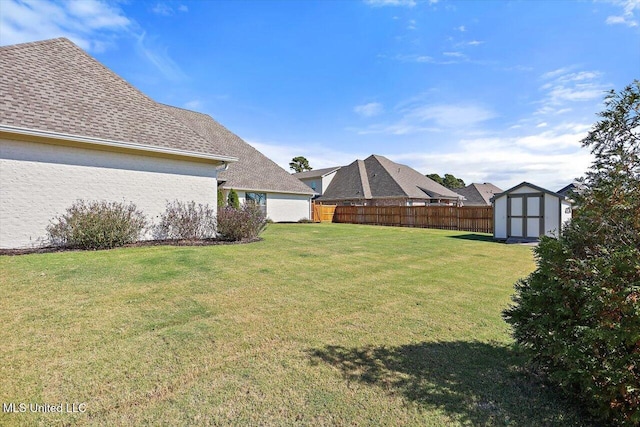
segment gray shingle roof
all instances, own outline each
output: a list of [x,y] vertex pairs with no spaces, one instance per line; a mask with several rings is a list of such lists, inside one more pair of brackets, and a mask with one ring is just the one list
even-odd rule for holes
[[148,97],[64,37],[51,40],[0,47],[0,124],[10,126],[84,137],[97,138],[194,152],[211,155],[239,157],[239,163],[230,165],[229,170],[219,174],[219,180],[227,180],[226,187],[313,195],[312,190],[207,115],[160,104]]
[[229,189],[255,190],[313,195],[314,191],[293,176],[239,137],[231,132],[208,115],[167,105],[159,104],[161,108],[168,112],[224,153],[229,156],[237,157],[239,161],[230,164],[228,170],[219,173],[218,178],[220,182],[225,181],[222,186]]
[[464,206],[491,206],[491,202],[490,200],[494,195],[502,192],[502,189],[490,183],[472,183],[466,187],[453,190],[457,193],[465,197]]
[[459,195],[409,167],[392,161],[383,156],[377,155],[372,155],[364,160],[357,160],[350,164],[339,169],[328,188],[319,199],[323,200],[358,199],[395,198],[427,199],[431,198],[458,199]]
[[64,37],[50,40],[0,47],[0,124],[37,130],[183,150],[207,154],[224,155],[222,151],[200,136],[158,106],[159,105]]
[[340,169],[340,165],[335,167],[326,168],[320,169],[314,169],[310,171],[305,171],[292,174],[295,178],[300,179],[320,178],[330,173]]

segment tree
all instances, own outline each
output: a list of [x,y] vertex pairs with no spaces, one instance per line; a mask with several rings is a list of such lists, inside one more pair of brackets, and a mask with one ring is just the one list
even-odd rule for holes
[[637,80],[618,93],[612,91],[605,97],[605,110],[599,114],[600,118],[582,142],[596,158],[586,175],[584,190],[575,195],[580,207],[569,225],[565,227],[558,239],[543,237],[536,250],[537,268],[530,276],[516,284],[515,305],[503,312],[505,320],[512,326],[514,338],[533,364],[566,391],[577,394],[586,407],[613,424],[635,426],[640,425],[640,113],[640,84]]
[[233,188],[229,192],[228,196],[227,205],[233,208],[238,209],[240,208],[239,197],[237,193]]
[[462,188],[466,186],[465,182],[461,179],[457,178],[451,174],[445,174],[443,179],[438,174],[434,173],[426,175],[426,176],[439,184],[451,189]]
[[291,162],[289,163],[290,169],[291,169],[295,172],[298,172],[309,171],[313,169],[309,164],[308,160],[304,157],[302,156],[298,156],[293,158]]
[[224,195],[224,191],[223,193],[222,189],[218,188],[217,193],[217,207],[222,207],[226,206],[226,201]]
[[441,185],[444,185],[444,182],[442,178],[436,173],[432,173],[432,174],[425,175],[437,183]]
[[465,187],[465,182],[461,179],[457,178],[454,176],[450,174],[445,174],[443,181],[444,182],[444,186],[450,189],[463,188]]

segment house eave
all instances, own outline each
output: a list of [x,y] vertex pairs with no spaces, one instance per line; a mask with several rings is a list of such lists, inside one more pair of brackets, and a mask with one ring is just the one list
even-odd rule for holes
[[99,150],[122,152],[135,152],[138,154],[185,159],[193,161],[217,164],[224,164],[238,161],[237,157],[209,154],[198,152],[150,145],[85,136],[68,134],[56,132],[12,126],[0,124],[0,138],[13,139],[84,148],[101,149]]
[[226,185],[226,181],[225,184],[221,185],[220,187],[226,190],[230,190],[232,189],[237,191],[254,192],[274,193],[279,194],[286,194],[301,195],[308,196],[309,198],[313,197],[317,193],[313,192],[305,192],[289,191],[269,189],[255,188],[247,188],[229,185]]

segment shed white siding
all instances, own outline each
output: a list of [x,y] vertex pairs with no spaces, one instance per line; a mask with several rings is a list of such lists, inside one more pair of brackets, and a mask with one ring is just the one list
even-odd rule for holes
[[[283,193],[274,193],[266,192],[267,217],[275,222],[294,222],[304,218],[310,220],[311,210],[311,195],[303,195]],[[246,200],[245,191],[237,191],[241,205]]]
[[0,248],[13,248],[30,247],[41,244],[46,235],[46,227],[52,218],[62,213],[77,199],[133,202],[152,222],[165,210],[166,202],[174,200],[191,201],[216,206],[217,172],[214,165],[189,161],[131,154],[2,139],[0,145]]
[[523,239],[535,238],[542,234],[553,237],[558,237],[563,225],[571,219],[571,203],[559,195],[527,183],[523,183],[494,198],[493,204],[494,208],[494,239],[508,239],[512,237]]
[[545,235],[549,236],[558,237],[560,233],[561,229],[560,212],[560,207],[559,205],[560,201],[559,197],[554,196],[549,194],[545,194],[545,200],[544,225]]

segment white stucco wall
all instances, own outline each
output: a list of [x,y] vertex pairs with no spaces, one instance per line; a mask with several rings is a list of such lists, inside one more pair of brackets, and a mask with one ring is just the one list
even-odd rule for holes
[[[304,218],[310,219],[311,199],[311,195],[303,195],[279,193],[273,193],[267,192],[267,217],[275,222],[294,222]],[[241,204],[245,202],[245,191],[238,191],[239,200]]]
[[544,225],[545,235],[553,237],[558,237],[561,230],[561,226],[559,202],[559,198],[555,196],[549,194],[545,194],[544,197],[545,198],[544,205],[545,210],[544,215]]
[[507,239],[507,195],[494,199],[494,238],[499,239]]
[[147,216],[149,220],[154,220],[165,210],[166,201],[179,200],[216,205],[217,189],[217,173],[213,164],[199,163],[180,160],[20,141],[0,140],[0,248],[14,248],[37,246],[46,235],[45,229],[52,218],[62,213],[77,199],[134,202]]

